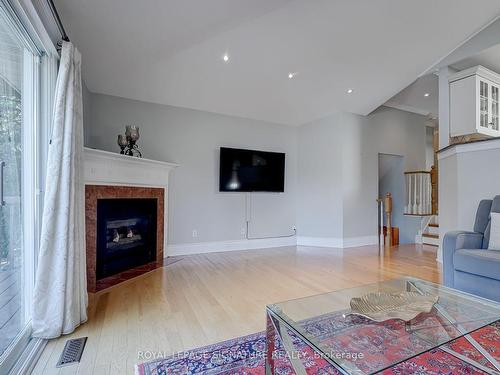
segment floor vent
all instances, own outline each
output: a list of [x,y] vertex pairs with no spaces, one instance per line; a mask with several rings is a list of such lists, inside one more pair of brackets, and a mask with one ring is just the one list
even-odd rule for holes
[[75,363],[79,363],[88,337],[81,337],[83,338],[71,339],[67,341],[64,348],[56,367],[61,367]]

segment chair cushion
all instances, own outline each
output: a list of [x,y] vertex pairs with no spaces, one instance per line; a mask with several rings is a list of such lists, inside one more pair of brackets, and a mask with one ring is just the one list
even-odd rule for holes
[[[491,222],[489,214],[488,217],[488,223],[485,230],[484,231],[484,235],[482,247],[484,249],[488,249],[489,245],[490,234],[491,228]],[[491,203],[491,212],[500,212],[500,195],[496,195],[498,196],[495,196]]]
[[491,219],[490,220],[490,235],[488,247],[489,250],[493,250],[500,251],[500,213],[496,212],[491,212],[490,215]]
[[500,251],[472,249],[460,249],[455,252],[453,256],[453,263],[455,270],[457,270],[498,280],[500,280]]
[[490,200],[484,199],[486,200],[481,200],[478,206],[473,231],[484,234],[486,230],[487,226],[489,222],[491,209],[493,200],[489,199]]

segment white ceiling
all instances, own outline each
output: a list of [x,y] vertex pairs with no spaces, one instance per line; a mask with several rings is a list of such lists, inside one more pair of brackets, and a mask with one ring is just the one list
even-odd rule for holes
[[462,70],[479,65],[481,65],[500,74],[500,44],[492,47],[485,50],[480,53],[465,59],[452,65],[452,67],[458,70]]
[[397,94],[383,105],[403,110],[416,113],[434,118],[438,118],[439,89],[438,76],[434,74],[430,74],[421,77]]
[[[340,110],[366,115],[396,94],[500,13],[500,2],[496,0],[370,0],[105,0],[56,0],[56,5],[71,38],[83,53],[84,78],[91,91],[135,99],[294,125],[302,124]],[[223,63],[222,56],[226,51],[230,56],[229,64]],[[299,72],[293,80],[288,79],[288,72]],[[354,88],[354,94],[346,95],[347,88]]]

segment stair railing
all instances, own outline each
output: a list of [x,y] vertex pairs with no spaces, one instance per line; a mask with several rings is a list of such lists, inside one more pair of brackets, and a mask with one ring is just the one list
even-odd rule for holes
[[427,171],[411,171],[405,172],[406,198],[406,202],[404,211],[404,215],[425,216],[432,215],[432,195],[431,172]]

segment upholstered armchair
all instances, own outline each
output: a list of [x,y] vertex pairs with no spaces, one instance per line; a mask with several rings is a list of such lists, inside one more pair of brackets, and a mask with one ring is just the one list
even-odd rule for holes
[[474,224],[473,231],[455,231],[446,233],[443,242],[443,263],[444,285],[500,302],[500,251],[488,249],[490,233],[490,212],[500,212],[500,196],[496,196],[493,200],[482,200],[479,204]]

